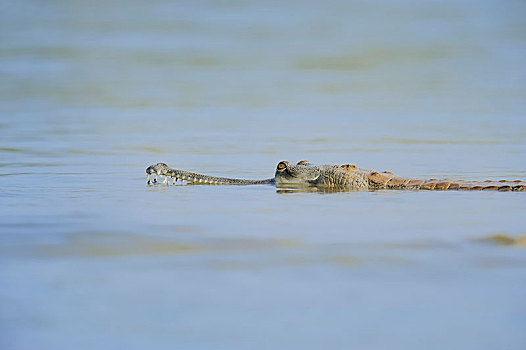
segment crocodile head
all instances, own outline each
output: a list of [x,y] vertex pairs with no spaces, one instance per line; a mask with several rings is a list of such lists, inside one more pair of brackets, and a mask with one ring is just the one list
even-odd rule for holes
[[293,164],[287,161],[281,161],[277,166],[275,174],[275,180],[277,185],[289,184],[300,185],[316,184],[319,179],[321,175],[320,167],[314,166],[308,161],[303,160],[295,164]]

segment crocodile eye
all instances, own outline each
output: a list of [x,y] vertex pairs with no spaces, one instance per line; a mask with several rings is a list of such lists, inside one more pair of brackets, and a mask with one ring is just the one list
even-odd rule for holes
[[278,170],[282,170],[286,169],[287,166],[285,162],[280,162],[277,167]]

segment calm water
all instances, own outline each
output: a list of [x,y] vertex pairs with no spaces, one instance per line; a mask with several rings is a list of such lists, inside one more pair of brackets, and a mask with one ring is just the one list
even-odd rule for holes
[[7,349],[512,349],[526,349],[526,225],[526,194],[483,192],[405,192],[315,193],[280,191],[271,186],[146,186],[145,167],[160,160],[178,168],[222,176],[268,178],[279,161],[308,159],[315,163],[352,163],[365,168],[391,171],[404,176],[473,179],[526,179],[526,5],[520,1],[339,1],[38,1],[1,1],[0,23],[0,348]]

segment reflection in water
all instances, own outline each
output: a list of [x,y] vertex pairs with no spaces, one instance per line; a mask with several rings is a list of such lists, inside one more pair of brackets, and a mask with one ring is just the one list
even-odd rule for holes
[[281,194],[300,193],[313,193],[326,194],[346,192],[374,192],[369,190],[358,190],[343,186],[317,186],[311,185],[301,184],[297,186],[291,186],[291,184],[288,184],[280,188],[279,186],[275,193]]
[[[319,186],[304,184],[300,184],[296,185],[292,184],[287,184],[280,186],[276,186],[277,188],[276,193],[280,194],[295,193],[317,193],[324,194],[344,192],[375,192],[372,190],[359,190],[353,189],[347,186]],[[160,188],[176,186],[213,186],[218,187],[233,186],[237,185],[213,184],[187,183],[185,180],[182,181],[178,181],[173,184],[170,180],[166,183],[158,182],[148,183],[147,186],[154,188]],[[251,186],[264,186],[269,187],[274,185],[248,185]]]

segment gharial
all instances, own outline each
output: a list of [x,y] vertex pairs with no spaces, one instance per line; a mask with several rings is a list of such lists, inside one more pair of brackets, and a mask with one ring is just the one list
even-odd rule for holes
[[278,162],[274,178],[259,180],[248,180],[204,175],[181,170],[172,169],[166,163],[159,163],[149,166],[146,170],[148,184],[157,183],[155,175],[164,176],[163,184],[169,184],[168,178],[173,179],[173,185],[177,181],[185,181],[189,184],[230,185],[244,185],[267,184],[285,187],[310,186],[345,190],[350,191],[389,189],[400,190],[404,189],[413,190],[486,190],[509,191],[526,191],[526,184],[520,180],[511,181],[505,180],[495,181],[491,180],[481,181],[471,181],[443,179],[419,179],[400,177],[388,171],[380,172],[365,169],[361,169],[354,165],[347,164],[343,165],[312,165],[309,161],[303,160],[295,164],[285,161]]

